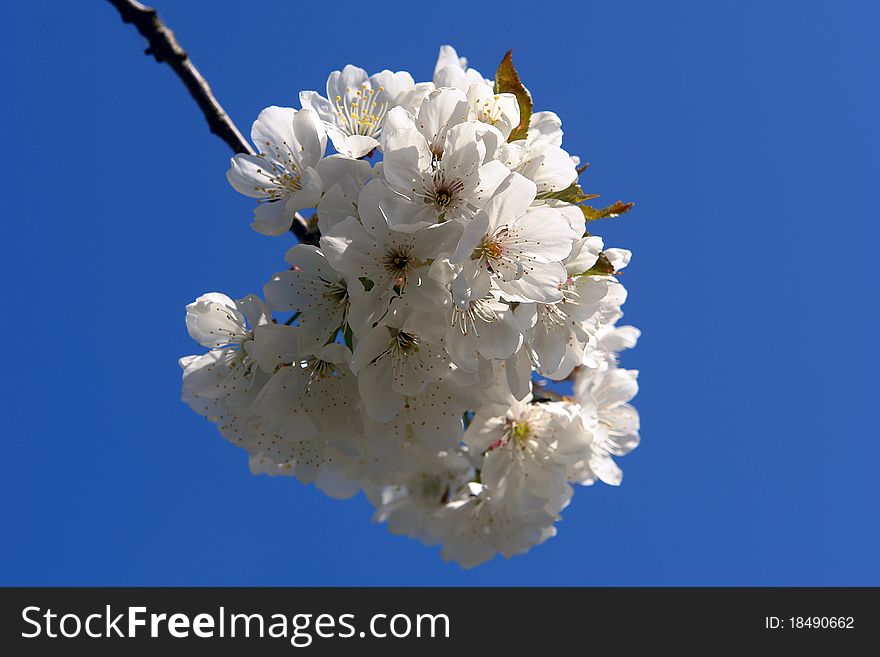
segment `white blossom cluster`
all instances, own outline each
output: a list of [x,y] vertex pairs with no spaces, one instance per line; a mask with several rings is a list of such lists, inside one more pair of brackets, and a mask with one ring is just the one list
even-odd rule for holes
[[[220,293],[204,294],[186,308],[189,335],[209,351],[181,359],[184,401],[219,427],[222,436],[248,451],[252,473],[293,476],[341,499],[363,491],[391,532],[442,545],[443,556],[469,568],[499,554],[521,554],[555,534],[555,524],[572,496],[572,484],[619,484],[623,475],[614,460],[638,446],[639,417],[629,402],[637,392],[637,371],[618,368],[617,353],[636,344],[638,329],[617,324],[627,292],[614,275],[629,264],[628,250],[604,248],[602,239],[586,232],[587,221],[629,208],[593,209],[578,185],[578,160],[563,150],[560,118],[550,111],[531,112],[530,95],[503,63],[493,84],[444,45],[431,82],[416,83],[407,72],[371,74],[351,65],[329,75],[325,97],[311,90],[300,94],[301,109],[270,107],[261,112],[251,132],[258,154],[234,156],[227,179],[238,192],[257,199],[252,228],[267,235],[285,235],[309,208],[316,245],[298,243],[286,252],[288,268],[273,275],[263,288],[264,300],[252,294],[236,301]],[[542,382],[575,379],[571,396],[553,395]],[[328,137],[337,154],[327,155]]]

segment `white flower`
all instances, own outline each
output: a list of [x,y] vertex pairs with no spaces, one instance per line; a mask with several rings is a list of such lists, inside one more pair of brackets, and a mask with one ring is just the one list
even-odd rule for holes
[[367,415],[377,422],[386,423],[399,414],[404,408],[406,398],[418,395],[431,383],[441,380],[451,372],[451,366],[447,354],[441,345],[430,343],[407,326],[404,318],[398,315],[388,315],[385,320],[365,332],[356,345],[350,369],[358,376],[358,387]]
[[190,336],[203,347],[216,348],[231,345],[240,345],[252,338],[252,332],[248,327],[248,322],[252,327],[270,322],[270,309],[257,297],[251,294],[235,302],[223,293],[207,293],[186,307],[186,323]]
[[251,137],[259,152],[255,155],[238,154],[233,157],[227,176],[230,183],[238,192],[259,200],[252,226],[256,231],[268,235],[277,236],[288,232],[296,212],[301,209],[314,207],[322,193],[322,182],[316,168],[324,154],[326,145],[326,133],[316,114],[312,111],[278,107],[270,107],[263,110],[253,125]]
[[469,372],[476,372],[479,364],[478,357],[490,360],[503,360],[513,355],[522,345],[523,337],[519,326],[509,306],[500,302],[496,294],[491,293],[481,299],[473,299],[461,304],[453,304],[450,309],[449,326],[444,337],[444,343],[453,362],[460,368]]
[[347,64],[341,72],[336,70],[330,74],[326,85],[327,98],[313,91],[300,92],[300,102],[304,108],[314,109],[323,121],[334,147],[340,154],[353,158],[362,158],[378,146],[385,118],[389,110],[398,106],[415,111],[433,86],[427,83],[416,85],[409,73],[384,71],[369,77],[363,69]]
[[535,183],[539,198],[568,188],[578,179],[575,165],[568,153],[561,148],[547,144],[530,145],[526,139],[503,144],[499,158],[509,170],[519,173]]
[[495,127],[502,134],[502,142],[507,140],[512,130],[520,124],[520,113],[518,101],[514,95],[509,93],[495,94],[492,85],[482,81],[470,85],[467,91],[467,99],[469,107],[469,118]]
[[472,83],[492,83],[487,80],[476,70],[467,66],[467,58],[459,57],[455,49],[449,45],[441,45],[434,71],[433,79],[435,87],[453,87],[466,92]]
[[578,463],[572,468],[571,479],[582,484],[592,484],[597,478],[607,484],[616,485],[621,484],[623,473],[611,457],[625,455],[639,445],[639,417],[636,409],[628,403],[638,392],[637,371],[613,368],[606,371],[584,369],[575,383],[575,399],[579,406],[579,416],[584,429],[591,437],[588,457]]
[[321,238],[321,248],[331,265],[349,279],[348,289],[352,304],[350,322],[354,332],[382,317],[392,299],[399,296],[407,299],[412,306],[447,305],[445,289],[427,276],[430,260],[453,248],[461,230],[460,226],[449,222],[416,232],[406,233],[390,230],[384,215],[392,212],[401,199],[388,190],[380,180],[373,180],[366,186],[359,199],[360,222],[352,216],[338,224]]
[[451,262],[462,264],[462,270],[453,284],[453,298],[456,303],[463,304],[471,300],[484,298],[488,294],[492,280],[509,301],[552,303],[562,300],[563,296],[559,286],[567,279],[567,273],[561,261],[569,255],[574,241],[579,237],[563,214],[554,208],[544,207],[529,209],[535,197],[535,184],[518,174],[511,174],[484,207],[466,227]]
[[256,378],[256,365],[250,352],[253,342],[253,327],[264,325],[270,321],[270,310],[260,299],[251,294],[235,302],[227,296],[219,293],[208,293],[187,306],[186,324],[192,338],[212,350],[200,356],[192,356],[181,360],[185,392],[185,397],[209,399],[225,399],[227,404],[250,391]]
[[602,239],[592,236],[575,241],[571,256],[565,260],[568,277],[561,287],[564,299],[554,304],[520,304],[515,311],[516,317],[530,336],[530,343],[538,373],[554,380],[560,380],[569,376],[575,367],[583,365],[597,367],[602,354],[595,353],[599,350],[597,335],[602,317],[603,303],[613,282],[604,276],[583,276],[596,262],[602,249]]
[[253,414],[266,419],[265,429],[254,447],[265,458],[277,464],[289,464],[298,478],[307,483],[314,480],[327,460],[329,446],[349,447],[358,431],[358,425],[351,421],[356,397],[354,378],[347,367],[352,353],[343,345],[332,343],[322,347],[306,346],[310,341],[303,341],[300,327],[270,324],[256,328],[254,342],[254,358],[264,371],[271,373],[271,377],[253,403]]
[[373,519],[377,522],[387,522],[389,531],[394,534],[410,536],[430,546],[439,540],[439,521],[440,513],[448,502],[456,497],[457,493],[468,484],[473,475],[473,468],[467,454],[454,450],[423,454],[421,459],[412,465],[412,469],[402,483],[388,486],[367,488],[367,495],[376,507]]
[[319,162],[318,171],[323,180],[327,181],[323,195],[316,207],[317,223],[320,234],[326,234],[336,225],[350,216],[357,216],[358,198],[366,183],[377,174],[378,169],[373,169],[368,161],[360,159],[353,159],[340,155],[332,155]]
[[456,450],[460,448],[464,430],[464,416],[468,409],[473,407],[474,401],[473,391],[460,387],[451,377],[429,385],[415,395],[407,396],[399,413],[385,424],[377,422],[365,414],[363,455],[373,473],[378,471],[385,483],[390,481],[389,474],[396,476],[402,473],[404,478],[408,477],[428,455],[435,455],[440,451]]
[[556,534],[554,523],[558,518],[558,512],[569,502],[570,488],[565,491],[566,495],[558,500],[554,500],[543,508],[527,511],[518,505],[509,503],[504,499],[493,499],[486,488],[479,484],[470,484],[472,495],[464,499],[450,503],[438,514],[437,527],[443,547],[442,556],[445,561],[455,560],[463,568],[467,569],[488,561],[500,553],[506,558],[528,552],[532,547],[540,544]]
[[547,111],[533,112],[530,118],[527,134],[528,143],[532,146],[537,146],[541,144],[546,144],[558,147],[562,145],[563,136],[563,132],[561,128],[561,121],[555,113]]
[[276,273],[264,287],[264,295],[270,307],[277,311],[293,311],[298,313],[298,323],[302,328],[303,339],[314,348],[319,348],[334,337],[337,330],[343,327],[346,321],[350,303],[347,280],[330,265],[322,252],[314,246],[299,244],[289,249],[284,259],[292,266],[289,270]]
[[[470,300],[464,303],[449,305],[445,324],[441,333],[438,329],[438,317],[436,312],[416,308],[410,316],[410,324],[427,333],[432,325],[438,339],[442,341],[453,363],[464,372],[478,373],[481,358],[488,360],[503,360],[509,357],[522,346],[523,336],[520,326],[509,306],[501,301],[497,290],[492,290],[483,298]],[[446,286],[450,285],[456,274],[456,268],[445,259],[437,259],[431,266],[429,276]]]
[[424,101],[417,119],[400,109],[394,110],[389,117],[389,127],[383,139],[383,177],[393,191],[412,203],[399,205],[394,212],[387,215],[389,225],[396,230],[410,231],[448,220],[467,221],[510,173],[504,164],[494,159],[494,150],[503,138],[484,139],[494,128],[474,122],[464,122],[468,114],[467,98],[456,89],[438,89]]
[[[633,326],[619,326],[627,291],[615,274],[629,264],[630,251],[605,247],[601,238],[586,233],[586,210],[574,203],[578,159],[564,150],[561,119],[551,111],[531,112],[526,133],[519,132],[522,112],[516,94],[500,93],[449,46],[442,46],[432,82],[416,84],[408,73],[385,70],[373,76],[351,65],[329,75],[326,98],[309,90],[300,94],[303,110],[269,107],[260,114],[251,132],[259,154],[235,156],[227,176],[235,189],[259,200],[252,226],[271,236],[287,232],[299,211],[314,208],[308,220],[320,245],[296,244],[284,256],[289,268],[274,274],[264,287],[265,303],[253,294],[237,301],[213,292],[186,306],[187,331],[208,352],[183,358],[182,400],[216,426],[222,436],[247,452],[251,473],[298,478],[341,500],[363,491],[391,532],[442,546],[442,557],[468,568],[501,555],[521,554],[555,534],[555,524],[574,493],[572,483],[620,483],[622,474],[614,460],[639,444],[639,417],[629,402],[637,390],[636,371],[619,369],[617,352],[634,346],[640,334]],[[555,401],[537,376],[560,381],[557,391],[574,379],[574,394]],[[328,135],[338,153],[324,158]]]
[[633,326],[626,325],[618,327],[615,322],[619,318],[615,317],[613,322],[601,325],[597,333],[597,340],[605,360],[605,368],[617,365],[617,353],[635,347],[641,334],[640,330]]
[[[597,326],[594,332],[596,340],[596,349],[592,351],[592,359],[601,370],[617,365],[617,352],[634,347],[640,335],[640,331],[634,327],[628,326],[616,327],[616,323],[624,316],[621,307],[626,300],[628,293],[624,286],[613,276],[601,277],[607,287],[607,293],[601,301],[595,318]],[[605,249],[603,253],[615,271],[619,271],[628,265],[631,255],[629,251],[621,249]],[[585,364],[591,367],[595,364],[585,360]]]
[[551,403],[534,404],[528,396],[522,401],[511,399],[504,405],[487,404],[478,410],[465,433],[464,442],[474,454],[485,454],[481,472],[481,481],[496,495],[503,495],[527,509],[544,507],[548,500],[556,499],[565,492],[568,468],[584,457],[590,444],[589,437],[573,421],[575,416],[571,409],[561,404]]
[[575,162],[569,154],[561,148],[562,138],[561,122],[553,112],[540,112],[532,114],[526,139],[503,144],[500,149],[498,156],[510,170],[515,171],[535,182],[539,198],[567,189],[576,181],[578,176]]

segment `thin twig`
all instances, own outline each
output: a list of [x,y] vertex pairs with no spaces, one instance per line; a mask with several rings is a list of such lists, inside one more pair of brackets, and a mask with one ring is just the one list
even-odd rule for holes
[[549,401],[554,401],[558,402],[563,401],[571,401],[571,398],[544,387],[539,384],[533,387],[533,399],[538,402]]
[[148,44],[145,54],[153,56],[157,62],[168,64],[182,81],[204,114],[211,132],[217,135],[236,153],[255,153],[213,94],[208,83],[190,60],[186,51],[181,47],[172,31],[159,18],[156,10],[133,0],[108,0],[119,12],[123,22],[133,24],[141,35],[147,40]]
[[[161,21],[156,10],[133,0],[108,0],[119,12],[123,22],[133,24],[149,44],[144,53],[153,56],[157,62],[167,63],[182,81],[201,110],[208,124],[210,131],[224,141],[235,153],[254,154],[253,150],[224,109],[214,96],[208,83],[189,58],[187,52],[181,47],[172,30]],[[316,244],[318,237],[310,228],[306,219],[297,212],[291,230],[301,242]]]

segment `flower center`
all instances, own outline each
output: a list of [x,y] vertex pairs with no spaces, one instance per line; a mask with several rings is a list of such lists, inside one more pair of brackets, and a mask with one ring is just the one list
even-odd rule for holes
[[568,319],[564,312],[557,305],[551,304],[538,304],[537,309],[539,319],[544,327],[549,330],[555,327],[562,326],[567,323]]
[[479,121],[493,125],[501,118],[502,112],[499,102],[499,95],[494,95],[492,99],[488,99],[480,106],[475,107],[475,112]]
[[[278,166],[274,166],[275,171],[271,173],[262,169],[257,169],[257,173],[266,178],[267,182],[266,186],[255,186],[255,190],[263,194],[260,202],[276,201],[285,198],[291,194],[302,189],[301,176]],[[289,162],[288,165],[292,171],[296,172],[296,167],[293,162]],[[266,165],[273,166],[268,161]]]
[[417,335],[412,334],[399,330],[394,338],[395,342],[392,346],[394,348],[399,352],[406,354],[412,351],[418,351],[421,340]]
[[530,426],[527,422],[522,422],[514,421],[510,423],[510,437],[518,443],[523,443],[529,439],[532,433],[532,430]]
[[323,293],[323,297],[330,303],[334,305],[344,305],[348,300],[348,292],[347,287],[343,281],[335,281],[333,282],[326,282],[326,289]]
[[409,255],[409,248],[401,246],[387,252],[384,256],[382,262],[385,270],[394,282],[394,285],[401,287],[406,284],[406,277],[409,271],[417,265],[417,261]]
[[432,174],[431,188],[425,196],[426,203],[432,203],[439,212],[443,212],[456,206],[461,195],[464,189],[464,182],[458,179],[448,179],[443,171],[439,169]]
[[451,326],[458,326],[462,335],[468,335],[471,331],[479,339],[478,323],[490,323],[498,320],[498,315],[487,300],[492,298],[490,296],[486,299],[479,299],[470,301],[464,308],[458,305],[453,305],[452,311]]
[[311,379],[323,378],[328,376],[332,376],[336,373],[335,366],[333,363],[316,358],[309,358],[306,362],[310,372]]
[[343,129],[349,136],[354,135],[377,137],[381,132],[382,123],[388,110],[388,105],[383,96],[384,86],[374,90],[365,83],[358,89],[352,97],[350,89],[346,89],[345,97],[337,95],[335,99],[335,105],[339,121]]
[[499,259],[503,253],[503,245],[500,239],[495,236],[490,237],[488,236],[481,241],[476,250],[474,257],[478,259],[481,258],[485,258],[490,261]]

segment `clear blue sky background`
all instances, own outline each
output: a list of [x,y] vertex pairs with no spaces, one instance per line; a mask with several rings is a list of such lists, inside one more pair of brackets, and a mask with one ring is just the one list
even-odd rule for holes
[[477,3],[373,3],[189,2],[158,0],[160,10],[244,132],[264,105],[295,104],[299,89],[322,89],[329,71],[351,62],[373,71],[388,67],[429,79],[439,44],[452,43],[487,75],[509,47],[538,104],[563,116],[568,149],[591,162],[587,190],[638,202],[630,217],[598,227],[608,243],[633,249],[626,319],[643,329],[643,340],[623,363],[641,370],[643,445],[624,461],[624,485],[578,489],[555,538],[523,558],[501,559],[466,573],[413,541],[389,535],[362,498],[340,503],[291,480],[251,477],[244,455],[180,402],[177,357],[195,351],[183,323],[185,303],[213,289],[237,296],[256,290],[279,267],[289,240],[264,238],[248,229],[251,203],[230,190],[224,178],[230,152],[213,136],[174,74],[143,55],[143,42],[108,4],[97,2],[2,3],[2,80],[2,313],[6,333],[0,396],[0,584],[330,584],[779,585],[879,584],[877,350],[878,282],[878,94],[880,4],[873,2],[576,2],[520,6]]

